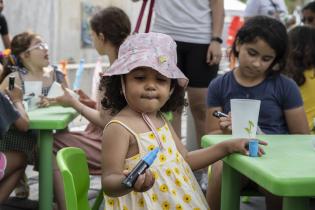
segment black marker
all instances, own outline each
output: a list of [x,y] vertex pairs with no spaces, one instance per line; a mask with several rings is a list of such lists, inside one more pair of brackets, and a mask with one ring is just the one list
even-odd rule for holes
[[215,110],[212,114],[213,116],[219,118],[224,117],[228,117],[228,115],[222,112]]
[[137,179],[139,175],[144,173],[146,169],[150,167],[155,159],[159,150],[159,148],[155,148],[155,149],[148,153],[144,158],[140,160],[137,164],[132,170],[127,177],[123,180],[122,184],[129,188],[132,188]]
[[9,76],[9,89],[10,91],[14,89],[15,83],[15,77],[13,76]]

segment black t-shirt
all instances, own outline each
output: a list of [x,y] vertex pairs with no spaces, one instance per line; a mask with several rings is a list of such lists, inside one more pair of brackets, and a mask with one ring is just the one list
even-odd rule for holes
[[0,34],[3,35],[7,35],[8,33],[8,27],[7,22],[5,18],[1,13],[0,16]]

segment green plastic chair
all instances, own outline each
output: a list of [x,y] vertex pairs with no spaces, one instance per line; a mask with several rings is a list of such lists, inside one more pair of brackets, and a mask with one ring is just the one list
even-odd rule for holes
[[89,205],[88,196],[88,191],[90,183],[89,173],[86,156],[83,150],[79,148],[71,147],[66,147],[57,152],[57,163],[62,175],[64,187],[66,206],[67,210],[98,210],[103,200],[102,189],[99,193],[93,205],[92,209]]

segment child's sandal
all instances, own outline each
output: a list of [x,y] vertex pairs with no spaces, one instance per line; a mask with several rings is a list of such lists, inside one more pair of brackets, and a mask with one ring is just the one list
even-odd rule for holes
[[0,152],[0,180],[2,180],[5,174],[5,170],[7,165],[7,161],[6,156],[4,153]]

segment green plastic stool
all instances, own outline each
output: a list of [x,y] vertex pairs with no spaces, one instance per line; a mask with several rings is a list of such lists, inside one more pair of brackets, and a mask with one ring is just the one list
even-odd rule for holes
[[92,208],[89,206],[88,195],[88,191],[90,183],[89,173],[86,156],[83,150],[79,148],[72,147],[68,147],[60,150],[57,154],[57,163],[62,175],[64,187],[66,204],[66,210],[98,210],[103,200],[102,190],[100,191]]

